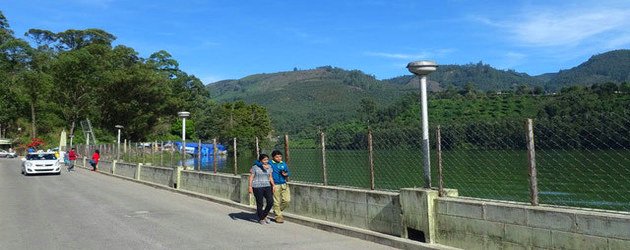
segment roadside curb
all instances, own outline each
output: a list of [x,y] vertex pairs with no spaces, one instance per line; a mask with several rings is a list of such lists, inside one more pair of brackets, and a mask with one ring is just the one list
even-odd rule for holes
[[[282,214],[287,221],[321,230],[343,235],[401,249],[459,249],[443,245],[424,243],[372,231],[343,225],[326,221],[301,216],[288,213]],[[199,193],[177,189],[170,187],[123,176],[114,175],[110,173],[99,171],[95,171],[98,173],[142,184],[156,188],[166,190],[196,198],[213,202],[252,212],[255,212],[255,208],[230,200],[211,196]],[[92,170],[83,166],[75,166],[90,171]]]

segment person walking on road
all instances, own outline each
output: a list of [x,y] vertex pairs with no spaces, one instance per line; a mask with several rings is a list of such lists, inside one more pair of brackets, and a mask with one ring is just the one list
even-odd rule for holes
[[92,165],[92,170],[90,171],[97,171],[97,167],[100,157],[100,152],[99,150],[95,150],[90,161],[91,167]]
[[74,146],[68,153],[68,161],[69,159],[68,167],[68,171],[74,171],[74,168],[76,160],[78,156],[75,151],[75,150]]
[[282,153],[278,150],[274,150],[272,153],[272,159],[270,163],[273,169],[273,180],[275,184],[274,193],[273,192],[274,200],[274,209],[275,219],[276,223],[284,223],[284,219],[282,214],[284,210],[288,207],[290,200],[290,192],[289,187],[287,183],[290,173],[289,169],[287,165],[282,159]]
[[[261,224],[269,224],[269,220],[268,216],[271,209],[274,205],[273,191],[274,183],[272,175],[273,170],[269,163],[269,156],[265,154],[261,154],[250,170],[249,183],[249,193],[253,193],[256,201],[256,210],[260,225]],[[263,210],[263,199],[266,204]]]

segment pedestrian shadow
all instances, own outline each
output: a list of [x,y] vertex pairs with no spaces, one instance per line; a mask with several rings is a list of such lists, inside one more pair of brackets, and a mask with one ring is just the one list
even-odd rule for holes
[[237,213],[230,213],[229,216],[232,220],[242,220],[251,222],[256,223],[258,223],[258,219],[257,215],[253,213],[239,212]]

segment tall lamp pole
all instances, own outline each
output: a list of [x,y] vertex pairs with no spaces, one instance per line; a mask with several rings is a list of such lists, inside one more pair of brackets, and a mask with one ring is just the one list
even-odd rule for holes
[[426,188],[431,188],[431,176],[429,147],[430,147],[429,141],[428,122],[428,115],[427,92],[427,82],[426,84],[427,75],[433,72],[437,69],[437,64],[433,61],[414,61],[416,62],[411,62],[407,65],[407,69],[412,73],[420,77],[421,105],[422,128],[423,132],[423,154],[424,158],[423,165],[423,172],[425,185],[423,186]]
[[185,156],[184,158],[186,151],[185,152],[186,146],[186,118],[190,116],[190,112],[182,111],[180,112],[178,112],[178,116],[182,118],[183,119],[182,124],[182,165],[185,169]]
[[119,161],[120,157],[120,152],[121,134],[121,129],[124,128],[122,125],[115,125],[115,129],[116,127],[118,131],[117,140],[117,153],[116,160]]

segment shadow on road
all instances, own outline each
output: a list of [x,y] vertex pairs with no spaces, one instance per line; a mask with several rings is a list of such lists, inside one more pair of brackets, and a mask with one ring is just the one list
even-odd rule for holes
[[237,213],[230,213],[229,215],[232,220],[242,220],[249,221],[254,223],[258,223],[258,219],[257,215],[253,213],[239,212]]

